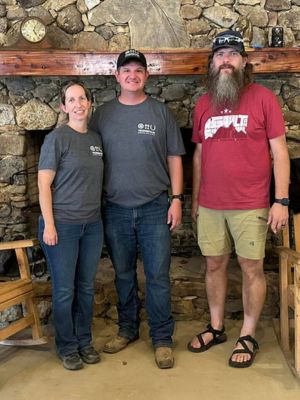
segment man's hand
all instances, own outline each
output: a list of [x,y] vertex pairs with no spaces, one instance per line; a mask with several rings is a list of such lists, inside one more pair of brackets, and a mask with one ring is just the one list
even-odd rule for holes
[[268,219],[268,224],[271,228],[272,230],[275,234],[279,232],[285,227],[288,222],[288,207],[282,205],[278,203],[274,203],[270,209]]
[[181,223],[182,217],[182,204],[180,200],[178,199],[173,199],[169,208],[168,213],[168,222],[167,222],[170,226],[170,230],[176,229]]
[[198,210],[198,203],[197,198],[196,200],[192,200],[191,211],[191,216],[193,221],[196,222],[197,222]]

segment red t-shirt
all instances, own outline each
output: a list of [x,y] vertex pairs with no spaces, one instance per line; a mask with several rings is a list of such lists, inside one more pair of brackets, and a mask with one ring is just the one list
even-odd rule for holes
[[199,205],[212,209],[229,210],[244,210],[269,207],[269,191],[271,172],[272,167],[268,140],[284,135],[285,129],[281,108],[274,94],[268,89],[256,83],[252,83],[244,90],[237,109],[233,112],[229,108],[217,113],[212,112],[210,96],[206,94],[200,97],[195,108],[193,133],[192,142],[202,143],[201,172],[201,180],[198,201]]

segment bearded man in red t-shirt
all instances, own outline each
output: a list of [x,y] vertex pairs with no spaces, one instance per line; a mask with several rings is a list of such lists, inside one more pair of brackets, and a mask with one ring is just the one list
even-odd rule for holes
[[[208,92],[199,98],[195,108],[194,118],[193,139],[196,144],[193,160],[193,183],[192,216],[197,223],[198,241],[202,253],[206,258],[206,288],[211,317],[211,321],[206,330],[196,335],[188,345],[188,349],[193,352],[204,352],[212,346],[227,341],[224,324],[224,311],[227,282],[227,270],[233,245],[242,271],[244,319],[239,338],[229,361],[230,366],[240,368],[251,366],[258,348],[255,333],[258,320],[265,300],[266,284],[263,268],[267,230],[269,225],[274,233],[279,232],[288,220],[288,210],[289,158],[286,144],[284,123],[280,106],[274,94],[266,88],[251,81],[251,65],[247,63],[247,58],[242,37],[239,32],[229,30],[218,34],[214,39],[208,67]],[[272,153],[275,181],[275,201],[271,208],[269,202],[269,190],[272,167],[271,154]]]

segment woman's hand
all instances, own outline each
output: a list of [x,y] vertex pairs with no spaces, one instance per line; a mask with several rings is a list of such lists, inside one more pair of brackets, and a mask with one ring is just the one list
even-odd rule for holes
[[54,225],[49,225],[51,226],[45,226],[43,235],[43,239],[44,243],[50,246],[53,246],[57,244],[58,242],[58,237],[56,229]]

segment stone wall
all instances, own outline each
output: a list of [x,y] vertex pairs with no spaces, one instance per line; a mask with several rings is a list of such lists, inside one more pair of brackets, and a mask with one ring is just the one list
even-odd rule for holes
[[[209,321],[209,315],[207,299],[204,281],[205,271],[204,257],[199,255],[190,258],[173,256],[170,270],[171,284],[172,312],[175,320],[188,320],[199,319]],[[117,321],[117,310],[116,305],[118,300],[114,282],[114,271],[110,258],[105,257],[101,259],[95,282],[94,316]],[[243,317],[241,271],[234,256],[230,261],[228,272],[228,283],[225,318],[238,319]],[[271,265],[266,265],[267,296],[261,317],[266,319],[279,317],[279,303],[278,274],[276,270],[272,270]],[[35,285],[38,285],[37,296],[38,313],[43,324],[48,323],[51,316],[52,303],[51,298],[51,281],[47,280],[48,276],[46,275],[35,280]],[[0,329],[6,327],[10,323],[19,319],[26,308],[20,305],[12,307],[0,313]],[[140,317],[143,321],[147,318],[145,307],[145,278],[141,260],[137,261],[137,275],[141,305]]]
[[[209,320],[209,316],[207,299],[204,280],[205,272],[205,265],[203,256],[196,256],[191,258],[177,257],[173,257],[170,271],[171,281],[172,313],[176,320],[187,320],[198,319]],[[100,268],[96,278],[96,291],[94,312],[95,316],[99,316],[117,320],[117,311],[116,307],[117,299],[117,295],[114,283],[114,271],[111,262],[108,258],[103,258],[100,264]],[[231,258],[228,272],[228,282],[227,297],[225,311],[225,318],[238,319],[243,317],[242,295],[241,272],[235,258]],[[278,273],[267,268],[266,270],[267,292],[266,300],[262,313],[262,318],[276,318],[279,314],[279,308]],[[145,301],[145,279],[141,262],[138,261],[137,273],[139,289],[139,295],[142,301],[141,318],[146,320]]]
[[[300,0],[155,0],[13,0],[0,0],[0,46],[12,46],[17,41],[21,23],[28,16],[36,16],[42,19],[47,26],[48,30],[47,36],[53,47],[78,50],[121,50],[129,47],[148,48],[190,47],[195,48],[209,47],[213,36],[220,30],[228,28],[235,28],[243,31],[249,45],[267,47],[270,43],[271,28],[277,24],[284,28],[285,47],[289,47],[299,45],[300,37]],[[160,32],[157,36],[157,26]]]
[[[0,239],[5,240],[11,240],[22,237],[27,237],[35,233],[29,230],[25,210],[31,205],[37,204],[36,167],[38,156],[38,149],[44,135],[62,121],[63,117],[59,111],[59,91],[62,84],[71,78],[52,78],[10,77],[0,79],[0,112],[1,116],[0,125]],[[184,128],[184,140],[188,145],[190,141],[190,132],[187,128],[192,128],[192,113],[196,99],[205,91],[203,77],[185,76],[151,77],[147,83],[146,90],[148,94],[168,104],[175,114],[181,128]],[[298,75],[282,74],[276,77],[259,75],[255,75],[255,80],[270,88],[277,94],[282,106],[285,117],[287,134],[290,154],[292,158],[300,157],[300,134],[299,130],[300,112],[300,83]],[[185,192],[186,198],[183,226],[173,234],[173,253],[179,253],[192,254],[197,248],[194,231],[190,217],[191,174],[190,170],[191,152],[183,159],[186,166]],[[113,77],[98,77],[85,77],[83,80],[92,93],[93,101],[95,107],[115,97],[118,92],[118,88]],[[23,174],[28,169],[29,174]],[[30,226],[34,228],[33,220]]]

